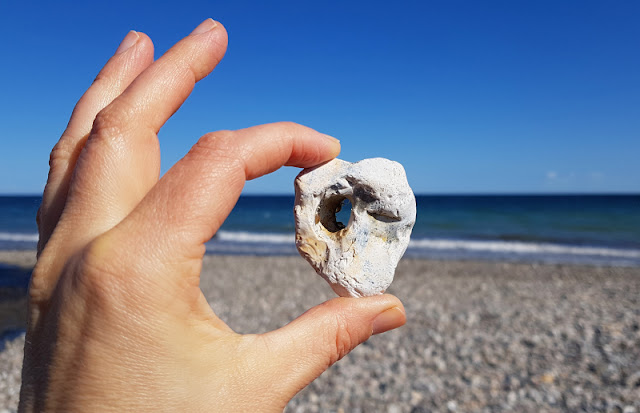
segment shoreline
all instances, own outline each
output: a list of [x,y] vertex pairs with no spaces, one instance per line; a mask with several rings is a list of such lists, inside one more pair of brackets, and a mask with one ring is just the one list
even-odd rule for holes
[[[640,265],[593,262],[581,262],[557,260],[549,260],[523,257],[503,256],[488,257],[471,255],[463,256],[443,254],[432,256],[423,256],[408,250],[400,262],[406,262],[410,261],[440,263],[457,262],[482,265],[487,264],[508,264],[530,266],[560,266],[594,268],[624,268],[640,270]],[[14,266],[23,269],[32,269],[36,262],[36,249],[10,249],[8,250],[0,250],[0,265]],[[262,252],[258,247],[258,252],[254,254],[239,252],[226,252],[222,250],[207,250],[205,257],[223,257],[278,258],[299,260],[301,258],[294,247],[291,252],[276,253]]]
[[[394,282],[388,291],[403,300],[407,313],[407,324],[400,329],[373,337],[331,368],[293,399],[286,412],[306,412],[343,410],[416,412],[456,410],[461,411],[564,411],[569,410],[602,411],[615,410],[640,412],[640,358],[640,268],[488,261],[442,261],[405,258],[399,264]],[[238,333],[260,333],[283,326],[309,308],[335,296],[329,287],[300,256],[240,256],[206,255],[202,269],[201,288],[217,315]],[[0,356],[0,370],[6,373],[6,386],[0,389],[0,405],[15,410],[23,337],[10,341]],[[27,269],[36,262],[34,251],[0,252],[0,262]]]
[[[509,262],[578,265],[603,266],[640,267],[640,244],[633,242],[614,243],[600,242],[583,243],[576,240],[572,242],[563,242],[534,237],[521,237],[510,235],[502,237],[490,238],[423,237],[413,236],[404,255],[407,258],[450,261],[497,262],[504,261]],[[207,255],[278,256],[298,256],[293,233],[237,231],[221,229],[216,236],[206,243]],[[10,234],[0,232],[0,250],[5,252],[26,251],[34,249],[38,238],[37,234]]]

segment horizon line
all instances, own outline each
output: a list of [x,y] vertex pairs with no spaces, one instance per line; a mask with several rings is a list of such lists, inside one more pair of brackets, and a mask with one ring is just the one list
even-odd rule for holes
[[[462,192],[414,192],[414,196],[640,196],[640,191],[635,192],[627,191],[605,192],[534,192],[501,192],[497,191],[477,192]],[[261,192],[255,193],[242,193],[240,197],[262,196],[285,197],[296,196],[292,193],[274,192],[273,193]],[[42,193],[0,193],[0,197],[41,197]]]

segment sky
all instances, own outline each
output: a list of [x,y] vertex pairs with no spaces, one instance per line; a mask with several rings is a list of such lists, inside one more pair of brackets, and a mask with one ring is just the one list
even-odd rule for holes
[[[414,192],[423,194],[516,193],[640,193],[640,2],[634,1],[321,1],[172,1],[38,2],[26,1],[0,1],[1,62],[0,67],[0,194],[39,194],[46,183],[49,152],[63,131],[74,105],[130,29],[145,32],[154,41],[156,58],[208,16],[223,23],[229,34],[228,53],[215,71],[197,85],[192,95],[160,132],[163,172],[182,157],[202,134],[221,129],[235,129],[277,121],[296,121],[342,140],[341,158],[350,161],[382,156],[402,163]],[[297,168],[287,168],[246,184],[245,193],[292,194]]]

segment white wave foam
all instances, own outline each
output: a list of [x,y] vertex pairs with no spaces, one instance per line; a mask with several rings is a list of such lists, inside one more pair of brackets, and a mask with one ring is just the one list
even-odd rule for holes
[[221,241],[233,242],[250,243],[284,244],[283,243],[291,244],[295,242],[295,238],[293,234],[263,233],[242,232],[218,231],[216,238]]
[[496,253],[537,254],[570,255],[634,258],[640,258],[640,250],[610,248],[604,247],[573,246],[545,243],[532,243],[509,241],[477,241],[434,239],[420,239],[410,241],[409,248],[413,248],[443,250],[455,250]]
[[38,234],[34,234],[12,233],[0,232],[0,241],[26,242],[37,242],[39,238]]
[[[603,247],[577,246],[543,243],[532,243],[513,241],[484,241],[437,239],[417,239],[410,241],[409,249],[427,249],[443,251],[477,252],[511,254],[536,254],[592,256],[640,259],[640,250]],[[225,242],[272,244],[293,244],[295,240],[294,234],[263,233],[224,231],[218,231],[216,239]]]
[[[416,239],[410,241],[408,249],[489,253],[500,254],[536,254],[609,257],[635,259],[640,259],[640,250],[634,249],[625,249],[605,247],[575,246],[546,243],[533,243],[513,241],[483,241],[440,239]],[[259,233],[236,231],[219,231],[213,242],[219,241],[231,243],[266,244],[294,244],[295,238],[293,234],[270,233]],[[17,242],[38,242],[38,234],[0,232],[0,241]]]

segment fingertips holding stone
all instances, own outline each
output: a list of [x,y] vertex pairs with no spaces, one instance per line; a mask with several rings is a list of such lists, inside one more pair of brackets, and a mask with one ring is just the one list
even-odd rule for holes
[[387,310],[378,315],[373,321],[372,326],[372,334],[374,335],[382,333],[398,327],[405,324],[406,320],[406,314],[403,308],[399,307],[394,307]]
[[[296,227],[296,245],[300,253],[331,286],[338,295],[348,297],[358,297],[382,294],[392,282],[397,264],[407,248],[416,217],[415,197],[407,181],[404,168],[398,163],[380,157],[353,163],[335,159],[317,167],[303,170],[295,180],[296,199],[294,208]],[[352,208],[348,223],[337,222],[336,215],[345,199],[350,201]]]

